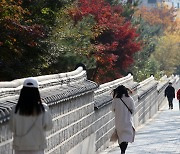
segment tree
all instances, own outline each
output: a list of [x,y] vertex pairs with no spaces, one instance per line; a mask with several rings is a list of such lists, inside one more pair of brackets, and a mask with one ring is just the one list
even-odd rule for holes
[[161,26],[161,27],[163,30],[168,29],[173,31],[174,26],[175,22],[174,23],[175,19],[175,10],[174,8],[170,8],[170,10],[167,6],[163,5],[161,6],[160,6],[156,8],[152,8],[142,7],[136,12],[136,16],[140,16],[151,25],[156,25]]
[[[95,51],[88,55],[93,55],[96,59],[96,71],[92,79],[100,83],[106,82],[112,80],[121,76],[121,72],[129,66],[133,61],[133,56],[135,52],[139,51],[140,47],[140,43],[136,40],[138,36],[136,32],[136,29],[132,27],[131,23],[125,20],[125,18],[121,15],[123,9],[120,5],[112,6],[108,3],[102,0],[97,1],[95,0],[90,1],[86,0],[79,0],[77,7],[72,11],[71,15],[74,20],[75,24],[76,24],[84,18],[90,15],[94,17],[96,24],[93,28],[93,36],[91,41],[94,46]],[[106,76],[106,78],[103,77]]]
[[[156,63],[157,59],[152,56],[152,55],[158,47],[159,46],[158,42],[158,38],[165,34],[163,32],[167,31],[171,32],[175,30],[177,25],[174,21],[174,10],[172,9],[168,9],[167,7],[163,6],[162,7],[154,8],[149,8],[143,7],[138,10],[135,14],[132,21],[134,25],[138,27],[138,32],[140,35],[139,39],[143,41],[143,45],[142,50],[135,55],[135,62],[133,66],[131,67],[129,71],[131,71],[134,75],[134,79],[138,81],[140,81],[145,79],[150,76],[149,75],[149,74],[153,74],[157,77],[161,77],[159,76],[162,75],[164,71],[160,69],[158,60]],[[150,69],[149,66],[153,65],[156,69]]]
[[29,11],[21,7],[22,3],[20,0],[11,1],[7,0],[4,0],[0,2],[0,53],[1,51],[0,58],[0,80],[10,80],[27,75],[27,70],[32,73],[30,74],[32,75],[37,67],[31,67],[33,66],[43,59],[38,51],[39,43],[38,43],[40,39],[44,37],[44,34],[42,26],[37,24],[33,24],[30,20],[25,20],[25,16],[30,13]]
[[[48,73],[51,73],[49,68],[52,63],[53,53],[49,55],[49,47],[51,46],[51,42],[47,42],[52,30],[54,29],[57,12],[67,4],[71,4],[74,0],[58,0],[54,1],[50,0],[13,0],[4,0],[0,2],[0,49],[1,53],[0,58],[0,80],[11,80],[16,78],[20,78],[30,76],[40,75]],[[26,66],[26,69],[23,67]]]
[[[151,58],[151,54],[154,52],[157,45],[157,39],[162,33],[160,26],[156,25],[151,25],[140,17],[134,17],[133,20],[133,24],[138,27],[138,28],[137,32],[141,35],[139,35],[139,39],[143,41],[142,42],[143,45],[140,52],[136,53],[134,57],[135,61],[133,65],[128,69],[128,72],[132,72],[135,80],[137,81],[141,81],[147,78],[152,74],[156,76],[157,76],[160,74],[159,69],[159,67],[155,65],[160,65],[154,61],[154,58]],[[157,69],[150,69],[149,65],[150,66],[153,66]]]
[[169,75],[173,74],[176,70],[176,69],[180,64],[180,44],[179,46],[180,41],[180,37],[179,33],[172,33],[166,32],[165,35],[159,38],[158,43],[159,44],[156,48],[155,52],[153,54],[154,57],[158,62],[160,66],[160,70],[165,72],[165,74]]
[[50,36],[47,40],[48,43],[49,41],[49,50],[48,48],[49,56],[49,60],[50,65],[47,70],[49,73],[55,72],[53,73],[64,72],[69,71],[74,69],[77,63],[83,63],[86,65],[87,69],[89,69],[93,68],[95,64],[95,60],[94,57],[90,57],[89,54],[90,53],[94,50],[94,48],[91,43],[91,40],[93,35],[92,28],[94,25],[94,20],[92,16],[87,16],[89,17],[84,18],[76,24],[75,25],[70,14],[73,14],[73,10],[74,6],[73,4],[71,5],[67,5],[58,12],[56,18],[55,25]]

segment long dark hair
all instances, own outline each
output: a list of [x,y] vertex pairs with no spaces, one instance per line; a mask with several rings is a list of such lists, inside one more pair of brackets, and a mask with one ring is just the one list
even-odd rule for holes
[[45,109],[44,108],[42,104],[41,97],[40,99],[40,94],[38,88],[27,87],[23,87],[21,90],[18,102],[15,109],[15,114],[16,112],[17,114],[18,110],[20,115],[25,115],[29,116],[38,115],[43,112],[44,112]]
[[113,98],[116,98],[114,97],[118,98],[122,98],[122,97],[124,93],[126,97],[130,97],[129,96],[128,92],[130,91],[131,93],[130,89],[127,88],[123,85],[118,86],[116,89],[113,90]]

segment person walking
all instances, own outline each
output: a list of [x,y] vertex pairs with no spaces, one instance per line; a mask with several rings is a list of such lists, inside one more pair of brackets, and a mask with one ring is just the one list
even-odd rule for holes
[[175,88],[173,87],[171,82],[168,83],[170,84],[166,87],[165,92],[165,97],[167,97],[169,105],[169,109],[173,109],[173,100],[175,97]]
[[115,128],[117,132],[118,140],[119,145],[121,150],[121,154],[125,154],[126,148],[127,150],[128,142],[130,142],[130,143],[134,142],[135,132],[135,130],[132,117],[135,111],[134,102],[131,96],[129,96],[128,91],[129,91],[125,86],[121,85],[115,89],[113,90],[113,94],[112,109],[115,113]]
[[180,89],[178,89],[177,94],[177,98],[179,101],[179,111],[180,109]]
[[11,112],[10,115],[9,127],[13,134],[13,149],[15,150],[15,154],[44,154],[44,149],[47,147],[45,131],[51,130],[53,126],[52,119],[49,109],[47,105],[41,101],[40,94],[38,87],[38,83],[36,79],[34,78],[28,78],[24,81],[17,104],[13,107]]

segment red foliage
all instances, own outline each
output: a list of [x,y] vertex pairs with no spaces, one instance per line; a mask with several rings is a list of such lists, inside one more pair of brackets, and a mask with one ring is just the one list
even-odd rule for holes
[[131,23],[126,21],[121,15],[123,10],[121,5],[113,6],[103,0],[79,0],[78,7],[70,11],[70,14],[76,23],[80,20],[85,16],[89,15],[89,14],[93,15],[96,22],[96,26],[94,28],[94,32],[100,31],[99,35],[95,34],[95,38],[93,41],[96,51],[94,55],[97,61],[97,66],[96,73],[94,78],[97,82],[101,83],[106,82],[112,80],[121,76],[121,72],[125,70],[133,61],[133,54],[140,50],[140,43],[136,41],[137,36],[136,29],[132,27]]
[[29,20],[25,20],[25,16],[30,14],[30,12],[28,10],[21,7],[21,3],[23,3],[19,0],[15,0],[17,1],[6,1],[0,2],[0,18],[1,16],[0,25],[0,31],[1,35],[0,40],[0,45],[3,50],[10,51],[17,51],[17,49],[20,53],[26,46],[33,47],[37,46],[38,43],[37,43],[40,38],[44,37],[43,27],[39,25],[35,24],[31,24],[33,23]]

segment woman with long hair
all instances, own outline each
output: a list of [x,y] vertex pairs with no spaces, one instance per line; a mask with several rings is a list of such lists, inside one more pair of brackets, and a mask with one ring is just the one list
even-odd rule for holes
[[44,103],[42,103],[39,90],[38,87],[38,83],[36,79],[34,78],[27,78],[24,82],[20,94],[18,101],[18,103],[13,107],[10,115],[10,119],[9,123],[10,129],[13,133],[13,149],[15,150],[15,154],[44,154],[44,149],[47,147],[45,131],[51,130],[53,125],[52,123],[52,119],[48,106]]
[[120,86],[113,90],[113,96],[112,109],[115,113],[115,127],[118,137],[118,142],[121,150],[121,154],[125,154],[128,144],[128,142],[131,142],[131,144],[134,140],[135,135],[135,131],[133,122],[132,115],[133,115],[135,110],[133,98],[128,94],[132,92],[129,89],[122,85],[120,85]]

